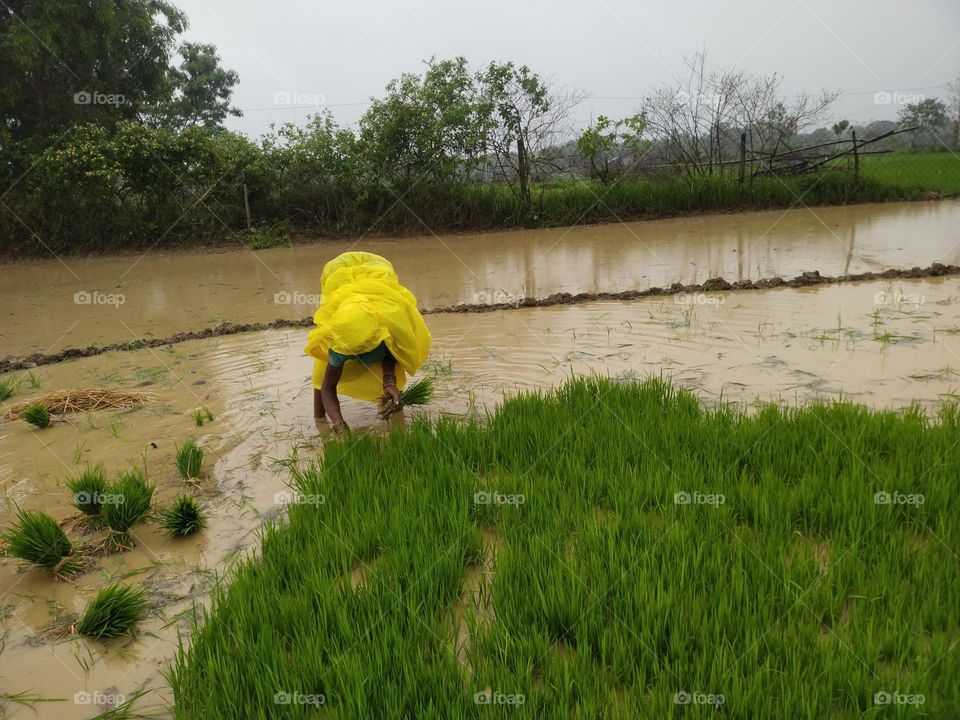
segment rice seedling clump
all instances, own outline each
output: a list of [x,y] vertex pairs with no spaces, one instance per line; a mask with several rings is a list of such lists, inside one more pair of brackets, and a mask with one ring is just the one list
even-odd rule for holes
[[81,634],[98,639],[115,637],[129,632],[144,615],[147,608],[145,594],[142,590],[119,584],[114,584],[101,590],[87,607],[77,624],[77,631]]
[[129,530],[135,525],[145,520],[150,512],[155,486],[148,482],[145,472],[138,467],[119,473],[115,482],[107,486],[102,507],[102,517],[104,522],[112,531],[111,543],[117,550],[132,547],[132,540],[129,536]]
[[0,377],[0,402],[4,401],[13,395],[19,382],[12,376],[6,376]]
[[195,499],[187,495],[180,495],[174,502],[172,506],[165,510],[160,523],[162,527],[175,536],[185,536],[195,533],[206,526],[206,519],[199,505]]
[[26,407],[22,412],[21,417],[27,422],[41,429],[48,428],[52,421],[51,415],[48,409],[43,404],[35,403]]
[[[584,378],[559,389],[511,397],[486,419],[419,418],[387,435],[369,433],[327,442],[317,464],[291,469],[298,497],[324,497],[324,503],[292,502],[285,523],[265,526],[260,552],[239,564],[229,585],[222,585],[175,660],[170,677],[178,718],[257,717],[279,697],[324,697],[322,712],[339,717],[677,718],[684,717],[863,719],[894,711],[895,716],[960,717],[960,589],[956,551],[960,546],[960,414],[953,405],[933,414],[922,410],[872,411],[849,403],[757,407],[748,414],[726,407],[703,409],[695,396],[658,379],[638,383]],[[478,559],[490,549],[490,574],[476,585]],[[885,698],[923,698],[921,708]],[[319,708],[300,706],[291,714],[305,717]]]
[[81,473],[67,479],[66,484],[71,493],[73,505],[88,517],[100,517],[108,485],[103,465],[98,465],[85,468]]
[[2,541],[8,553],[23,560],[49,569],[58,575],[68,577],[79,571],[79,563],[72,543],[55,520],[46,513],[16,509],[17,522],[3,534]]
[[178,445],[176,449],[176,466],[180,477],[184,480],[191,480],[201,477],[203,459],[204,455],[203,449],[198,446],[195,440],[191,438],[185,441],[183,445]]
[[206,406],[193,411],[192,416],[197,427],[202,427],[206,422],[214,421],[214,415]]

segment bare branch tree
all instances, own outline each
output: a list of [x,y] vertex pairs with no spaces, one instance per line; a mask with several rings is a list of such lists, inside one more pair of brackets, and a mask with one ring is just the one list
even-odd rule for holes
[[710,174],[724,162],[724,137],[745,132],[754,155],[769,155],[788,147],[789,139],[817,121],[839,96],[839,92],[824,91],[820,96],[798,95],[789,105],[782,97],[780,75],[753,76],[735,68],[708,72],[705,53],[699,53],[687,60],[688,73],[685,79],[663,87],[645,100],[643,109],[647,119],[649,132],[665,161],[678,166],[689,176]]

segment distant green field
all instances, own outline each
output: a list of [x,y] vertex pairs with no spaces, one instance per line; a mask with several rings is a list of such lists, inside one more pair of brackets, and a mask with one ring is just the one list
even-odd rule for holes
[[960,153],[948,152],[930,153],[895,153],[866,156],[861,159],[861,171],[864,177],[876,180],[883,183],[935,191],[943,195],[947,195],[960,192]]

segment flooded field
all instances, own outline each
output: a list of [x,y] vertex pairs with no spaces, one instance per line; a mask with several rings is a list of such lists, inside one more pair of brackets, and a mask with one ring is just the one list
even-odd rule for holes
[[[170,698],[162,672],[188,622],[193,601],[202,599],[235,558],[253,548],[259,526],[283,513],[289,474],[280,462],[296,453],[305,459],[319,454],[327,426],[311,419],[310,361],[302,355],[304,332],[274,331],[187,342],[163,349],[107,354],[19,373],[21,392],[4,405],[63,388],[123,387],[149,393],[151,399],[141,409],[72,415],[43,432],[9,419],[0,424],[0,527],[9,525],[14,503],[27,510],[44,509],[61,521],[74,513],[63,480],[85,464],[103,462],[110,472],[142,462],[158,485],[158,504],[169,503],[183,487],[172,464],[176,445],[194,436],[207,451],[206,474],[195,489],[210,516],[209,529],[190,539],[170,541],[154,521],[136,528],[136,549],[100,560],[95,570],[71,582],[56,582],[39,569],[24,570],[10,557],[0,563],[2,638],[0,693],[19,697],[0,706],[8,717],[88,718],[121,696],[162,716]],[[866,283],[550,307],[465,315],[443,314],[427,318],[435,340],[427,372],[437,379],[438,396],[427,412],[463,416],[481,414],[517,390],[557,386],[570,376],[593,372],[627,379],[660,374],[696,391],[705,404],[735,403],[749,407],[758,399],[789,403],[843,397],[874,407],[935,406],[955,398],[960,387],[960,280],[950,278]],[[82,609],[94,590],[117,578],[142,585],[151,593],[151,614],[136,638],[103,643],[76,637],[52,639],[49,631]],[[343,413],[352,427],[380,431],[373,407],[346,400]],[[938,261],[932,246],[929,256],[905,262],[863,254],[848,269]],[[33,343],[46,332],[44,325],[27,323],[11,335]],[[631,286],[630,269],[614,262],[611,284],[616,288]],[[916,208],[919,217],[926,213],[956,223],[956,210]],[[215,420],[197,428],[190,411],[207,406]],[[437,293],[420,300],[449,303],[438,291],[448,279],[435,267]],[[727,265],[711,265],[690,281],[724,273]],[[176,314],[167,320],[175,331],[196,316]],[[590,289],[590,281],[580,276],[574,288],[555,285],[551,289]],[[779,265],[776,270],[760,267],[760,275],[793,273]],[[235,287],[223,290],[236,301],[241,280],[234,276]],[[407,277],[422,295],[424,289],[408,266]],[[398,254],[400,276],[413,257]],[[171,290],[167,300],[189,306]],[[940,250],[948,250],[945,228]]]
[[461,303],[492,304],[562,292],[609,292],[701,282],[719,275],[731,282],[780,276],[791,277],[814,269],[828,276],[960,261],[960,201],[816,208],[679,218],[659,221],[471,235],[429,235],[399,240],[379,239],[327,242],[261,251],[180,252],[39,261],[7,264],[0,299],[3,321],[0,330],[0,356],[21,355],[171,335],[227,322],[245,323],[309,317],[316,306],[321,265],[343,251],[360,248],[389,257],[424,309]]

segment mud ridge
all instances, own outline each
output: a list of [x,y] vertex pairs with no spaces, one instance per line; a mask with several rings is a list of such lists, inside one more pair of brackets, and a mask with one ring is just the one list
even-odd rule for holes
[[[897,269],[836,276],[821,275],[818,271],[807,271],[789,280],[777,277],[753,281],[747,280],[731,283],[720,277],[709,279],[702,284],[684,285],[676,282],[668,288],[652,287],[645,290],[629,290],[616,293],[556,293],[543,298],[525,298],[513,303],[487,304],[461,304],[422,310],[423,314],[476,313],[526,308],[578,304],[597,301],[619,301],[684,294],[736,292],[784,287],[793,288],[829,284],[886,279],[910,279],[956,275],[960,274],[960,266],[934,263],[925,268]],[[10,356],[0,359],[0,373],[34,368],[40,366],[117,351],[126,351],[167,346],[193,340],[267,330],[308,327],[312,325],[312,317],[296,320],[278,319],[268,323],[238,323],[224,322],[216,326],[197,331],[182,332],[166,338],[148,338],[99,346],[92,345],[85,348],[70,348],[53,354],[36,353],[25,356]]]

